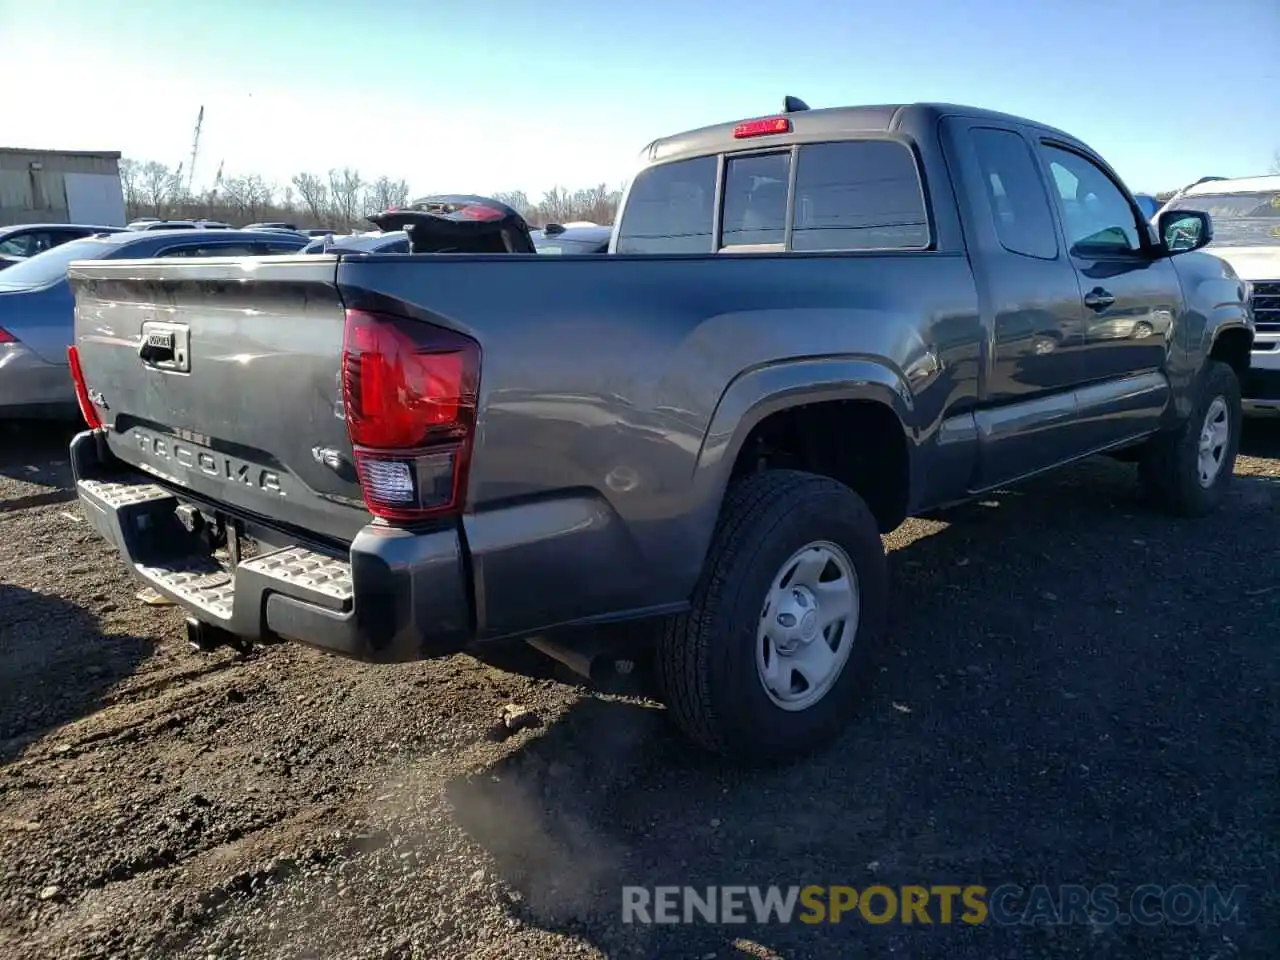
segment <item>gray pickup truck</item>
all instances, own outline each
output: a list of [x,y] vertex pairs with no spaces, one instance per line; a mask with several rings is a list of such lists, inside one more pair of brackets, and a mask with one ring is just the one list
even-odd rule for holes
[[1253,331],[1242,284],[1225,262],[1197,250],[1213,236],[1207,215],[1182,209],[1151,226],[1109,165],[1073,136],[1030,121],[972,108],[923,104],[810,110],[791,100],[782,114],[679,134],[652,143],[626,192],[608,255],[540,257],[514,241],[444,253],[82,263],[70,269],[77,302],[72,367],[89,429],[70,448],[84,513],[143,581],[186,608],[195,639],[297,640],[371,662],[538,649],[605,683],[612,672],[648,676],[678,725],[702,747],[743,760],[787,759],[812,749],[847,727],[887,621],[888,573],[881,535],[912,517],[1100,452],[1133,461],[1152,500],[1177,516],[1204,516],[1220,503],[1233,473]]

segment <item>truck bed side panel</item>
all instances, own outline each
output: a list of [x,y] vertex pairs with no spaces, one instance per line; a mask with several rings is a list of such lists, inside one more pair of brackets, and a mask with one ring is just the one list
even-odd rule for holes
[[[552,623],[680,602],[688,597],[700,568],[736,449],[708,431],[732,384],[758,383],[802,401],[805,395],[862,397],[870,379],[890,385],[915,453],[913,468],[922,485],[942,484],[937,500],[962,494],[976,453],[971,438],[943,456],[938,438],[944,421],[970,412],[976,397],[981,327],[969,263],[961,256],[938,254],[831,256],[496,258],[349,257],[339,266],[338,285],[347,305],[399,310],[467,332],[482,344],[480,419],[464,524],[473,559],[481,634],[493,636],[532,622]],[[815,364],[835,375],[836,383],[814,384]],[[746,409],[753,401],[735,394],[733,401]],[[768,366],[784,372],[753,377]]]

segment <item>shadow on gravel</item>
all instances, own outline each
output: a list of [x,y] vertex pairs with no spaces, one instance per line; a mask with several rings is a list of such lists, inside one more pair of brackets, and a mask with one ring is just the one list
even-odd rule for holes
[[[57,487],[63,489],[17,499],[32,501],[23,504],[14,500],[0,501],[0,509],[11,510],[74,499],[74,494],[70,492],[71,474],[68,459],[68,448],[72,437],[84,427],[81,420],[0,420],[0,476],[29,483]],[[58,494],[64,492],[65,496],[59,499]]]
[[1241,437],[1240,453],[1243,455],[1262,458],[1280,459],[1280,418],[1270,418],[1259,417],[1247,419]]
[[134,636],[103,636],[92,616],[65,599],[38,594],[13,585],[0,583],[0,764],[8,763],[50,730],[100,709],[102,695],[121,679],[130,675],[151,652],[151,642]]
[[[449,793],[459,825],[494,857],[499,873],[520,895],[515,911],[532,924],[584,938],[608,956],[769,956],[759,946],[788,957],[935,956],[953,958],[1048,956],[1106,958],[1261,955],[1275,934],[1276,899],[1267,880],[1280,846],[1275,833],[1278,669],[1272,646],[1280,593],[1271,593],[1275,533],[1244,500],[1260,488],[1274,517],[1280,489],[1242,485],[1222,515],[1199,522],[1174,522],[1139,504],[1132,468],[1101,460],[946,514],[947,527],[892,551],[892,634],[869,698],[850,732],[823,754],[781,770],[736,771],[695,753],[667,728],[662,710],[621,701],[586,698],[559,724],[499,766],[451,783]],[[1012,916],[1027,907],[1025,887],[1115,884],[1123,910],[1140,884],[1248,886],[1241,922],[1225,926],[944,924],[935,900],[930,925],[870,924],[855,911],[838,924],[622,924],[623,885],[797,885],[1022,885],[1004,905]]]

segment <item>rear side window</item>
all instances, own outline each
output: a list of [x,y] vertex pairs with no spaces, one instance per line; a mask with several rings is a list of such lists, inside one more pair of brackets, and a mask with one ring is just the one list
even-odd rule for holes
[[971,134],[977,153],[999,240],[1002,246],[1010,252],[1034,258],[1052,260],[1058,255],[1058,244],[1048,198],[1030,147],[1020,135],[1011,131],[986,128],[973,130]]
[[751,245],[784,243],[791,155],[787,152],[729,158],[726,164],[721,248]]
[[714,253],[713,230],[717,161],[713,155],[649,167],[643,171],[632,185],[619,228],[617,251],[624,254]]
[[798,150],[794,207],[794,220],[791,248],[796,251],[838,251],[927,248],[929,241],[929,231],[923,193],[913,155],[906,146],[886,139],[810,144]]

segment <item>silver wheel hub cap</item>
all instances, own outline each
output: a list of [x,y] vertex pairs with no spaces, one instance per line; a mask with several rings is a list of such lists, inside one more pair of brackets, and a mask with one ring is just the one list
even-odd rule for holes
[[760,619],[756,648],[756,662],[761,685],[774,704],[788,711],[801,711],[814,705],[827,694],[845,667],[856,635],[860,608],[860,597],[856,573],[847,553],[835,543],[820,541],[804,546],[783,564],[770,587]]
[[1201,486],[1206,488],[1212,485],[1222,468],[1230,436],[1230,418],[1227,405],[1223,397],[1215,397],[1208,409],[1203,423],[1198,446],[1198,478]]

